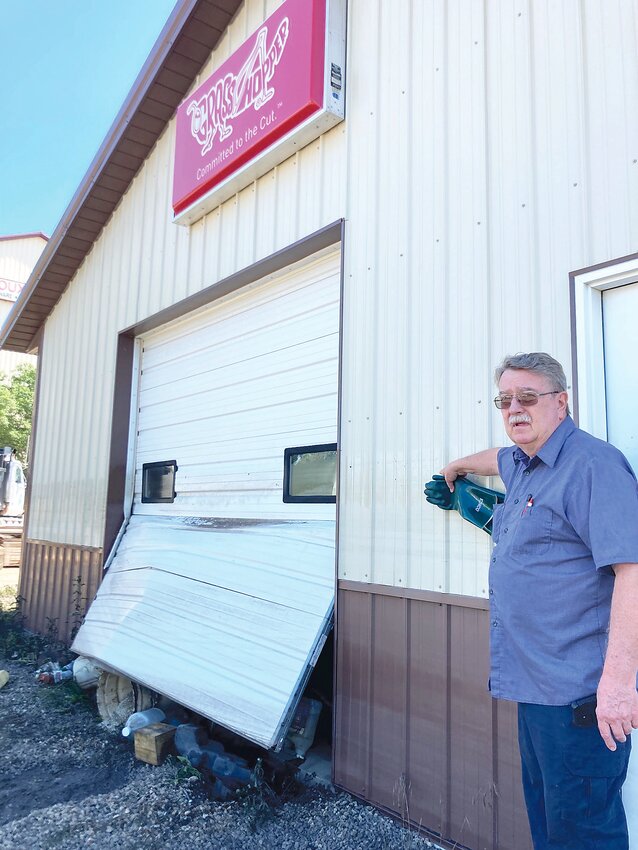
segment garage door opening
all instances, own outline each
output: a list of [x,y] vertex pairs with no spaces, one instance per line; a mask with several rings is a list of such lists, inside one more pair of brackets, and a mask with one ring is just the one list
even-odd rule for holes
[[332,693],[332,630],[335,582],[340,280],[340,254],[333,248],[229,295],[138,338],[139,373],[134,378],[134,434],[133,507],[100,588],[74,644],[74,650],[171,699],[264,748],[281,750],[291,725],[303,723],[301,696],[321,702],[317,741],[330,745]]

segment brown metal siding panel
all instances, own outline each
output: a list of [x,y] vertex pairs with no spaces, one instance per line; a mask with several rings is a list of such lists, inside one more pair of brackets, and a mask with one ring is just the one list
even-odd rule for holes
[[173,49],[175,53],[196,60],[200,65],[208,58],[210,51],[206,46],[197,41],[182,34],[177,38]]
[[210,53],[211,45],[216,43],[221,34],[220,30],[215,28],[211,27],[202,20],[193,18],[183,27],[182,32],[185,36],[204,45]]
[[200,3],[193,14],[193,19],[206,23],[219,32],[223,31],[228,24],[232,16],[230,13],[221,10],[213,5],[210,4]]
[[515,703],[504,701],[495,701],[498,731],[496,754],[496,786],[498,792],[496,802],[498,814],[496,822],[498,844],[505,847],[521,848],[531,850],[531,841],[526,818],[519,816],[524,809],[524,802],[521,781],[521,770],[517,731],[517,707]]
[[[23,563],[20,572],[20,594],[24,599],[24,611],[27,628],[44,635],[52,628],[56,628],[59,639],[66,643],[70,642],[74,625],[93,599],[100,583],[102,572],[102,550],[40,541],[26,540]],[[75,611],[75,595],[78,585],[81,590],[82,599],[81,610]]]
[[167,59],[165,63],[166,68],[188,77],[192,81],[197,74],[202,64],[183,55],[171,54]]
[[447,741],[449,736],[447,704],[447,632],[448,606],[432,603],[415,603],[410,599],[409,634],[409,652],[406,659],[408,672],[409,694],[407,709],[409,721],[409,745],[407,759],[407,774],[410,778],[410,814],[413,822],[427,825],[435,833],[448,834],[449,810]]
[[370,594],[339,592],[338,604],[339,620],[347,624],[347,638],[337,640],[336,674],[337,678],[335,744],[334,765],[336,782],[359,796],[368,797],[368,759],[370,748],[370,661],[372,598]]
[[188,77],[165,67],[158,76],[158,82],[164,87],[176,93],[180,101],[181,101],[183,94],[188,88],[190,81]]
[[129,129],[139,131],[143,133],[147,133],[154,136],[156,141],[166,123],[152,115],[145,113],[141,108],[132,120]]
[[474,850],[493,847],[493,822],[492,701],[487,690],[489,647],[489,616],[487,612],[450,607],[450,634],[448,651],[450,675],[450,736],[450,822],[454,839]]
[[349,582],[347,589],[338,584],[334,775],[336,784],[436,835],[445,843],[480,850],[532,850],[522,798],[515,724],[511,707],[492,700],[487,691],[489,648],[489,615],[482,600],[476,600],[476,608],[426,600],[404,589],[402,598],[393,593],[384,594],[379,585],[371,593],[368,585]]
[[[370,739],[375,742],[370,754],[369,785],[369,799],[374,803],[403,812],[405,800],[406,746],[406,690],[407,668],[405,664],[397,664],[397,658],[406,658],[407,612],[408,600],[378,595],[372,595],[373,616],[371,729]],[[381,633],[385,637],[381,642],[377,638]]]

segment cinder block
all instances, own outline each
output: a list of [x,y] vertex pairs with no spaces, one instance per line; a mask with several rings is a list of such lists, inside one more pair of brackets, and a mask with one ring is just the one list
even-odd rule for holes
[[134,736],[135,754],[136,758],[149,764],[156,765],[162,764],[170,750],[176,729],[172,725],[160,722],[156,722],[135,731]]

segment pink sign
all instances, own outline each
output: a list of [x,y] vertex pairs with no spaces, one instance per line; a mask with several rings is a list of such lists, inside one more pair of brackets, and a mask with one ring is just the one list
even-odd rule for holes
[[24,285],[23,283],[8,279],[0,278],[0,300],[16,301]]
[[232,56],[178,108],[176,123],[176,145],[173,190],[173,209],[176,214],[184,210],[323,106],[326,0],[286,0]]

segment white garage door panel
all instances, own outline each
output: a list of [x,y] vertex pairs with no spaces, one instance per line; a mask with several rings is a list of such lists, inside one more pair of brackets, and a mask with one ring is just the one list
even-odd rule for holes
[[[286,447],[336,442],[339,334],[339,252],[334,252],[306,265],[253,286],[144,337],[139,397],[135,513],[150,515],[253,517],[273,519],[335,519],[334,505],[283,504],[282,497],[284,451]],[[177,460],[176,501],[169,505],[141,504],[141,464],[170,459]]]
[[[281,741],[318,652],[331,626],[335,583],[335,504],[283,504],[284,448],[336,442],[339,338],[339,254],[334,252],[294,270],[255,285],[146,336],[143,341],[139,387],[135,498],[132,518],[74,645],[75,651],[168,696],[267,748]],[[176,498],[173,504],[140,504],[142,463],[176,459]]]
[[166,695],[267,748],[278,742],[304,679],[307,663],[329,626],[333,604],[334,572],[334,524],[330,522],[265,524],[246,527],[234,523],[225,528],[196,527],[180,520],[134,516],[72,648]]

